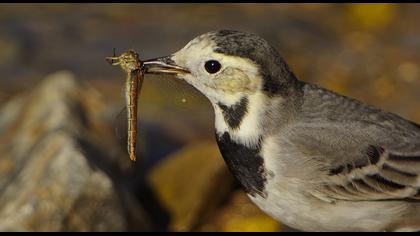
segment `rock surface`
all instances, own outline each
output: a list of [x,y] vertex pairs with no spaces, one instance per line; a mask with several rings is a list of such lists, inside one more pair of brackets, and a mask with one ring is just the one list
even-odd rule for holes
[[19,94],[1,107],[0,116],[0,231],[108,231],[147,230],[151,229],[147,216],[140,205],[136,203],[135,198],[119,180],[124,166],[119,163],[120,151],[112,140],[105,137],[112,137],[101,116],[105,106],[99,93],[86,85],[75,80],[72,74],[65,72],[60,72],[50,76],[28,93]]

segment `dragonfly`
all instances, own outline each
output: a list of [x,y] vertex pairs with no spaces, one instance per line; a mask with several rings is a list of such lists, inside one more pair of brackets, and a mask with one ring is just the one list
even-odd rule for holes
[[123,53],[119,56],[115,56],[115,48],[113,57],[106,57],[106,60],[113,65],[119,65],[126,74],[125,89],[125,94],[127,117],[128,130],[127,131],[127,150],[131,161],[136,161],[137,126],[137,113],[138,97],[140,93],[144,79],[145,73],[156,74],[164,73],[167,74],[190,73],[187,69],[168,63],[167,57],[158,58],[145,61],[141,61],[138,53],[132,49],[129,50]]

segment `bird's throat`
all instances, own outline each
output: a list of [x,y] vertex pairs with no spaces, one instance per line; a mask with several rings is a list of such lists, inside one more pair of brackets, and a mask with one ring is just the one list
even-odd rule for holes
[[263,123],[264,121],[264,115],[266,112],[265,94],[255,94],[238,97],[235,103],[227,105],[221,102],[213,104],[215,112],[215,125],[217,134],[221,135],[226,132],[228,132],[232,140],[236,142],[244,145],[249,148],[254,148],[257,146],[264,131]]
[[217,104],[221,110],[224,119],[226,123],[230,128],[231,129],[237,129],[239,128],[244,117],[248,111],[249,100],[246,96],[241,98],[239,102],[231,106],[228,106],[220,102],[217,103]]

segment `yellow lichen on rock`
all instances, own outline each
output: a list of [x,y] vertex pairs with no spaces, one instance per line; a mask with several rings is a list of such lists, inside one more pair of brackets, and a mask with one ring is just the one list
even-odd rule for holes
[[213,211],[228,194],[233,183],[233,176],[229,173],[221,156],[215,142],[205,141],[190,144],[168,157],[152,170],[149,176],[149,181],[157,195],[157,197],[162,204],[169,212],[171,219],[169,229],[175,231],[189,231],[194,230],[203,220],[207,215]]
[[200,231],[212,231],[235,232],[279,232],[282,227],[280,223],[264,213],[253,203],[251,201],[242,190],[237,190],[231,194],[230,198],[223,207],[218,210],[216,214],[212,215],[207,223],[200,228]]

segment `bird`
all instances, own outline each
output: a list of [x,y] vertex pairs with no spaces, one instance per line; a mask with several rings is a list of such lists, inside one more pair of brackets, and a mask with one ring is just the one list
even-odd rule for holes
[[261,210],[280,222],[300,231],[420,231],[420,125],[395,114],[297,78],[279,52],[263,38],[255,34],[233,30],[218,30],[205,33],[194,38],[181,49],[169,55],[144,61],[145,73],[172,74],[190,84],[208,98],[214,110],[215,136],[221,154],[225,162],[248,196]]

